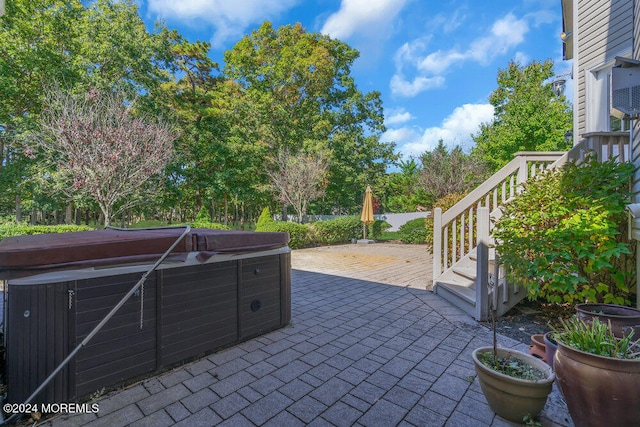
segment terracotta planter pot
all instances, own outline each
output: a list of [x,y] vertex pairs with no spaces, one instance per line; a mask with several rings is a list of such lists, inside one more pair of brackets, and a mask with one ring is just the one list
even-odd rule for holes
[[595,317],[607,325],[610,320],[612,330],[615,336],[622,337],[629,334],[631,330],[634,330],[634,339],[640,339],[640,310],[629,307],[611,304],[605,304],[586,303],[576,305],[576,316],[588,323]]
[[546,362],[553,368],[554,357],[557,350],[557,344],[555,340],[552,340],[550,336],[554,331],[549,332],[545,333],[543,337],[545,345],[546,358]]
[[595,355],[574,349],[558,341],[558,349],[555,356],[554,367],[557,377],[557,384],[565,398],[569,412],[576,426],[640,426],[640,359],[616,359]]
[[503,357],[511,356],[519,359],[541,371],[545,374],[545,378],[539,381],[535,381],[519,379],[497,372],[485,366],[478,358],[478,354],[493,351],[493,347],[482,347],[473,351],[472,356],[478,378],[483,392],[492,410],[498,415],[512,422],[522,423],[524,416],[536,417],[544,407],[548,396],[551,391],[555,375],[550,367],[540,359],[514,350],[498,348],[498,356]]
[[546,347],[543,334],[535,334],[531,336],[531,340],[533,344],[529,346],[530,352],[531,355],[540,359],[544,361],[544,362],[548,362],[546,355]]

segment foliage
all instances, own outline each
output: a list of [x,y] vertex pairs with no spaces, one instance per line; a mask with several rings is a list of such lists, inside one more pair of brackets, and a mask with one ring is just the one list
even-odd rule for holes
[[376,239],[380,238],[383,233],[390,228],[391,228],[391,224],[390,224],[383,220],[375,219],[368,227],[368,234],[371,238]]
[[640,349],[637,342],[631,340],[634,331],[622,338],[617,338],[612,331],[610,326],[596,318],[594,318],[588,323],[581,319],[573,317],[568,320],[561,319],[561,328],[555,330],[555,339],[572,348],[589,353],[601,356],[622,359],[640,359]]
[[498,356],[494,355],[492,351],[482,353],[478,353],[478,360],[489,368],[495,371],[509,376],[515,378],[533,381],[538,381],[546,378],[543,372],[542,372],[519,358],[510,356],[506,357]]
[[384,131],[382,103],[378,92],[364,93],[359,91],[351,74],[351,67],[359,53],[345,43],[322,34],[307,32],[299,23],[276,28],[266,21],[258,29],[242,39],[224,55],[225,63],[223,75],[237,85],[238,91],[234,98],[234,114],[230,129],[234,139],[244,142],[247,159],[258,172],[255,177],[264,176],[264,167],[274,160],[274,155],[283,150],[293,153],[326,151],[329,164],[325,198],[320,203],[331,206],[356,206],[361,202],[352,188],[364,188],[367,182],[374,182],[376,176],[383,176],[386,168],[397,156],[393,151],[393,144],[384,143],[379,140]]
[[387,212],[415,212],[418,206],[430,206],[434,199],[419,184],[419,179],[423,171],[418,163],[414,158],[404,161],[399,161],[400,172],[391,172],[385,181],[384,191],[385,195],[385,207]]
[[200,221],[196,220],[195,222],[188,224],[193,228],[205,228],[219,230],[228,230],[232,229],[230,227],[223,224],[213,222],[209,221]]
[[549,172],[540,177],[525,184],[523,193],[504,206],[504,215],[497,221],[494,233],[501,259],[507,268],[507,278],[525,287],[531,299],[542,298],[554,303],[599,302],[621,304],[629,303],[630,288],[635,282],[635,246],[628,242],[625,207],[629,199],[629,181],[633,171],[633,165],[629,163],[620,164],[613,160],[599,162],[595,156],[589,156],[585,162],[579,166],[569,163],[559,170]]
[[70,232],[94,230],[94,228],[88,226],[74,225],[55,225],[51,226],[37,225],[29,225],[25,223],[15,223],[8,222],[0,224],[0,239],[7,237],[24,235],[45,234]]
[[[22,135],[35,127],[45,102],[45,87],[61,81],[71,93],[82,93],[89,87],[124,91],[130,98],[135,93],[148,93],[169,76],[166,70],[169,58],[166,54],[166,30],[159,24],[157,33],[149,33],[139,15],[137,6],[131,1],[98,0],[90,2],[75,0],[13,0],[7,3],[7,12],[0,20],[0,160],[0,185],[4,190],[0,200],[6,209],[8,199],[15,201],[16,216],[20,217],[20,200],[37,201],[42,198],[51,199],[51,188],[34,182],[36,176],[50,173],[39,157],[25,157]],[[57,194],[55,204],[69,203],[68,199]]]
[[263,232],[285,232],[289,233],[290,240],[289,241],[289,248],[296,249],[308,246],[313,243],[312,233],[310,227],[307,225],[290,222],[276,221],[270,221],[262,226],[260,229],[256,229],[256,231]]
[[116,203],[121,211],[129,207],[137,190],[154,175],[163,171],[171,156],[172,143],[175,138],[169,126],[158,119],[135,115],[132,106],[123,101],[122,93],[112,92],[89,91],[83,98],[71,95],[58,86],[50,91],[46,99],[48,106],[41,118],[39,130],[27,142],[34,151],[40,149],[56,171],[54,178],[63,184],[61,188],[72,198],[79,193],[96,201],[103,213],[105,225],[109,225]]
[[264,207],[257,221],[256,225],[256,229],[257,231],[261,231],[260,229],[264,227],[267,224],[274,221],[270,211],[270,207]]
[[[438,199],[434,203],[434,207],[438,207],[441,208],[443,213],[452,207],[458,202],[464,198],[466,194],[464,193],[452,193]],[[429,215],[426,219],[425,223],[427,232],[426,233],[426,242],[430,249],[432,249],[433,241],[433,215]],[[451,241],[452,236],[448,237]],[[451,242],[448,243],[451,245]]]
[[323,153],[307,153],[300,151],[294,154],[287,151],[279,151],[274,160],[274,167],[267,172],[275,192],[278,196],[280,201],[284,202],[293,207],[301,223],[305,222],[309,202],[320,198],[324,193],[326,184],[325,179],[328,169],[328,164]]
[[422,244],[426,242],[427,234],[426,222],[426,218],[418,218],[411,220],[404,224],[399,228],[399,232],[400,238],[403,243]]
[[200,223],[212,222],[212,219],[209,210],[206,206],[202,206],[196,216],[195,221],[195,222]]
[[333,219],[321,221],[318,221],[312,224],[312,228],[316,241],[321,244],[328,244],[349,242],[352,238],[359,238],[362,234],[362,230],[363,224],[358,217],[348,216],[350,217],[340,217]]
[[554,74],[552,61],[533,61],[524,67],[512,60],[506,69],[499,70],[497,78],[498,88],[491,93],[489,101],[494,108],[494,117],[493,122],[482,124],[478,134],[473,137],[476,143],[474,152],[488,164],[492,171],[496,171],[513,159],[515,153],[519,151],[564,151],[570,147],[564,140],[564,134],[572,128],[572,112],[570,104],[563,95],[559,97],[554,93],[550,80]]
[[440,199],[448,194],[457,193],[467,193],[484,181],[489,174],[486,164],[477,156],[464,153],[461,147],[457,146],[449,151],[441,139],[434,151],[428,151],[422,154],[420,158],[422,166],[418,182],[419,187],[434,199]]

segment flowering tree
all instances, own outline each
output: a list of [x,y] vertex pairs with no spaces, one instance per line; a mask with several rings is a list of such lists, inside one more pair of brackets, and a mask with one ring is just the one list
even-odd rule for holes
[[124,101],[120,93],[90,91],[83,97],[76,97],[57,87],[47,94],[45,102],[46,107],[41,117],[39,128],[31,142],[29,154],[34,155],[36,150],[41,150],[45,160],[51,163],[57,172],[52,176],[62,183],[62,191],[72,197],[87,196],[97,203],[104,217],[105,226],[110,224],[111,219],[116,213],[133,205],[133,195],[153,176],[161,172],[170,160],[175,135],[166,123],[143,115],[134,115],[134,104]]
[[273,168],[267,172],[274,190],[283,203],[291,205],[295,210],[300,222],[304,222],[309,202],[317,199],[323,195],[326,185],[324,181],[329,167],[324,155],[320,154],[310,154],[299,152],[295,154],[283,150],[278,152],[274,160]]

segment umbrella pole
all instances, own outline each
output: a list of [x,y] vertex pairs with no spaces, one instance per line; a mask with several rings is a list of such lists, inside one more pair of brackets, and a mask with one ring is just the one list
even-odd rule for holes
[[367,239],[366,233],[366,229],[367,227],[366,223],[363,223],[363,239]]

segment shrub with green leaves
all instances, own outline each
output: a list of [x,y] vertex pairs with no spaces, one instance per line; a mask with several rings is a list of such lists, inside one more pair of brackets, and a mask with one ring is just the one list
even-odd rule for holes
[[292,222],[274,221],[270,221],[255,231],[264,232],[288,232],[290,237],[289,246],[290,248],[295,249],[307,246],[313,243],[311,235],[311,230],[309,226]]
[[197,223],[211,223],[212,219],[209,210],[206,206],[202,206],[196,216],[195,221]]
[[219,230],[231,230],[231,227],[224,225],[225,224],[203,221],[198,221],[196,220],[195,222],[188,224],[193,228],[205,228]]
[[418,244],[422,244],[426,242],[427,234],[426,218],[417,218],[407,222],[399,228],[398,233],[402,242],[405,243]]
[[390,229],[392,225],[383,220],[375,219],[368,227],[368,236],[373,239],[378,239],[386,230]]
[[503,208],[504,214],[496,223],[494,232],[500,256],[507,269],[507,278],[526,288],[530,299],[542,298],[555,303],[599,302],[629,305],[630,289],[635,282],[635,246],[628,241],[625,207],[630,198],[629,185],[634,165],[614,161],[598,162],[595,156],[590,156],[579,166],[571,163],[527,182],[522,193]]
[[257,221],[256,226],[256,231],[262,231],[261,228],[265,226],[267,224],[274,221],[271,214],[269,207],[265,207],[262,211]]
[[363,224],[358,217],[351,216],[349,217],[341,217],[328,220],[318,221],[312,224],[312,228],[317,242],[323,244],[328,244],[349,242],[352,238],[361,238],[363,234]]
[[0,239],[7,237],[25,235],[58,233],[93,230],[95,229],[91,227],[82,225],[53,225],[49,226],[45,225],[31,225],[24,223],[7,222],[0,225]]

